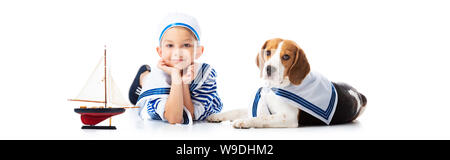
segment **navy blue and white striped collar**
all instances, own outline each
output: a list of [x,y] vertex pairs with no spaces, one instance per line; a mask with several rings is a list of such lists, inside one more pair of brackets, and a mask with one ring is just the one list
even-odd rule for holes
[[292,84],[282,88],[268,87],[262,87],[258,90],[253,103],[252,110],[252,116],[255,117],[257,116],[257,109],[259,101],[261,97],[261,92],[272,92],[288,101],[288,102],[296,104],[300,109],[312,115],[328,124],[331,120],[333,116],[336,107],[337,101],[338,96],[333,84],[327,79],[323,76],[317,73],[313,72],[308,74],[307,78],[303,80],[302,84],[298,85],[292,85]]

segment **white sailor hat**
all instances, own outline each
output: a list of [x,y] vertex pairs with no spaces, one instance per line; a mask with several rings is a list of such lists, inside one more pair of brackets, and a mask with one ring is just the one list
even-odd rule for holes
[[161,22],[161,23],[158,28],[159,37],[158,42],[159,40],[159,44],[161,44],[161,40],[165,32],[169,29],[173,27],[179,26],[184,27],[190,30],[195,36],[199,44],[200,42],[200,37],[201,33],[199,24],[195,18],[189,15],[181,13],[170,13],[164,17]]

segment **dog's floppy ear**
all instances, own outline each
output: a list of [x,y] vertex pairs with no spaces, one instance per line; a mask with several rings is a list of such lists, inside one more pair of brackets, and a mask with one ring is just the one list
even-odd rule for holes
[[294,62],[293,63],[288,72],[289,79],[291,83],[295,85],[299,85],[307,75],[310,71],[310,66],[308,61],[303,51],[300,47],[297,46],[297,50]]
[[261,56],[260,57],[261,53],[259,51],[257,54],[256,61],[257,67],[260,68],[260,63],[261,65],[260,61],[262,61]]
[[256,59],[256,63],[258,68],[261,68],[261,66],[259,66],[263,64],[263,60],[261,56],[263,53],[262,53],[266,47],[268,42],[271,40],[269,40],[265,41],[265,42],[260,51],[261,52],[258,52]]
[[262,77],[262,70],[263,66],[262,65],[264,64],[264,60],[262,56],[263,53],[262,53],[266,47],[268,42],[270,41],[268,40],[267,40],[262,47],[260,51],[260,53],[259,51],[256,58],[256,62],[257,66],[260,70],[260,77]]
[[263,62],[263,60],[261,56],[261,54],[259,51],[258,54],[256,56],[256,66],[258,67],[260,74],[259,72],[259,77],[262,77],[262,71],[263,65],[262,67],[263,63],[262,60]]

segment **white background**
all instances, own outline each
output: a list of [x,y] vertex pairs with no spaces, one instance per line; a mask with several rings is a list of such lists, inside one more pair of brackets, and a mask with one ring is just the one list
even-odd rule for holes
[[[364,1],[358,0],[270,1],[249,1],[235,0],[222,2],[214,1],[121,1],[107,0],[103,1],[81,0],[74,1],[48,0],[35,1],[1,0],[0,5],[0,97],[0,139],[450,139],[449,101],[450,35],[450,5],[449,1],[427,0],[392,0]],[[349,83],[368,97],[367,111],[354,123],[346,125],[315,127],[303,127],[292,129],[261,129],[239,130],[231,128],[229,122],[218,124],[199,123],[189,127],[156,122],[143,122],[135,119],[132,110],[113,118],[113,123],[120,129],[113,131],[86,131],[80,129],[79,115],[72,111],[77,105],[66,100],[78,94],[103,52],[103,46],[107,44],[112,66],[112,75],[127,99],[128,88],[141,64],[154,64],[159,57],[155,51],[157,37],[156,26],[165,14],[173,11],[188,13],[197,18],[202,30],[202,43],[205,47],[205,53],[199,60],[213,65],[218,73],[218,90],[224,104],[224,111],[246,107],[251,103],[254,91],[258,86],[258,72],[254,58],[265,40],[277,37],[294,40],[303,48],[310,62],[312,69],[320,72],[331,80]]]

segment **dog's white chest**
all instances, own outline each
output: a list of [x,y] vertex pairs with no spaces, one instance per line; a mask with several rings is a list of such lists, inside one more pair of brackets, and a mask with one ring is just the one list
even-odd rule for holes
[[284,113],[294,107],[295,108],[291,103],[286,103],[286,101],[281,97],[275,94],[276,93],[272,91],[268,88],[266,88],[261,91],[261,97],[262,107],[258,112],[262,114],[269,114]]

